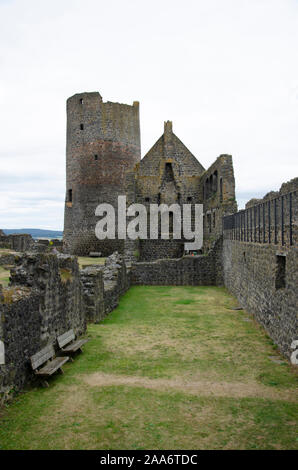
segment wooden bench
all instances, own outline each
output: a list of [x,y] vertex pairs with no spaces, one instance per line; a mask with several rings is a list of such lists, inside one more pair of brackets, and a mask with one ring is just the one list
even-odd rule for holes
[[82,352],[81,346],[82,347],[87,341],[88,343],[88,339],[79,339],[75,340],[75,335],[73,330],[72,329],[57,338],[59,347],[61,348],[61,352],[65,354],[68,354],[73,355],[77,352]]
[[[69,357],[66,356],[54,358],[55,354],[54,350],[53,345],[48,345],[30,358],[31,362],[32,370],[33,368],[35,374],[40,377],[47,377],[53,375],[57,371],[63,374],[62,365],[68,361]],[[48,387],[49,386],[48,382],[44,381],[44,385]]]

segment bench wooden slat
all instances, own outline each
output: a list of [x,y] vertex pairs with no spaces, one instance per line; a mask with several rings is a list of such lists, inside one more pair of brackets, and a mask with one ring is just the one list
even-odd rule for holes
[[35,370],[40,366],[53,357],[55,354],[54,350],[53,345],[48,345],[40,351],[31,357],[31,363],[33,370]]
[[70,342],[75,339],[75,335],[73,330],[72,329],[61,335],[57,337],[59,347],[62,348],[67,344]]
[[81,348],[82,345],[88,342],[88,339],[80,339],[62,349],[63,352],[68,352],[68,353],[77,351],[77,350]]
[[63,357],[58,357],[53,360],[50,362],[45,366],[36,372],[37,376],[38,375],[50,376],[51,375],[59,369],[60,369],[62,365],[66,363],[69,359],[69,357],[65,356]]

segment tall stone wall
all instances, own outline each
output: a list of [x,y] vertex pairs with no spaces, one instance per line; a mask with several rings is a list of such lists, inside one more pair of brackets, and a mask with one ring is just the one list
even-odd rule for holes
[[[256,318],[263,326],[282,353],[289,357],[291,352],[290,346],[292,341],[298,338],[297,306],[298,302],[298,273],[297,269],[298,261],[298,251],[296,247],[282,249],[271,245],[263,245],[247,242],[241,242],[234,240],[223,240],[223,260],[224,282],[229,291],[237,297],[241,306],[254,314]],[[285,287],[278,287],[277,281],[278,277],[278,259],[281,255],[285,257]]]
[[222,219],[224,215],[232,214],[237,211],[237,205],[235,195],[235,182],[232,158],[232,155],[220,155],[212,165],[205,172],[201,178],[202,201],[204,205],[204,247],[205,251],[209,249],[217,238],[221,236],[222,232]]
[[12,389],[19,390],[23,388],[25,384],[33,378],[30,362],[30,357],[49,344],[53,345],[57,350],[57,337],[70,329],[74,330],[75,334],[80,335],[86,331],[86,317],[82,295],[78,264],[75,258],[61,255],[27,254],[17,260],[17,265],[11,272],[11,283],[10,287],[1,291],[0,296],[0,340],[4,342],[5,352],[5,364],[0,365],[0,391],[3,395]]
[[123,251],[124,242],[120,240],[98,240],[95,235],[95,229],[96,223],[99,219],[95,215],[95,210],[99,203],[108,203],[117,208],[117,197],[124,194],[125,173],[135,165],[140,159],[139,103],[135,101],[132,106],[117,103],[103,102],[99,93],[81,93],[73,96],[67,100],[67,115],[66,192],[64,231],[64,251],[72,254],[85,255],[92,251],[99,251],[105,256],[110,254],[116,250]]
[[242,307],[254,314],[257,319],[264,327],[282,353],[289,357],[291,353],[291,341],[298,339],[298,319],[297,315],[298,297],[298,193],[298,177],[282,185],[280,191],[268,193],[263,199],[252,199],[246,206],[245,210],[224,219],[223,262],[224,282],[226,286],[238,299]]

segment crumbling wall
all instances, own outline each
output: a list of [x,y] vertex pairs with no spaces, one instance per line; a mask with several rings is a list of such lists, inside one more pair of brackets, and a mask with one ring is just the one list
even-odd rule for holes
[[106,315],[114,309],[118,305],[120,296],[126,292],[130,286],[130,274],[127,270],[127,268],[122,256],[116,252],[107,258],[103,271],[104,289],[104,311]]
[[222,219],[224,215],[231,214],[237,211],[237,205],[235,195],[235,182],[232,158],[232,155],[220,155],[216,160],[204,173],[201,177],[200,185],[202,193],[202,199],[204,206],[204,250],[207,251],[216,239],[222,235]]
[[130,274],[122,255],[116,252],[106,259],[104,266],[94,265],[84,268],[81,272],[81,280],[83,288],[83,296],[86,307],[87,321],[97,323],[101,320],[118,305],[120,296],[126,292],[130,286]]
[[23,252],[29,250],[30,250],[34,243],[34,241],[31,235],[29,234],[17,234],[5,235],[4,233],[2,236],[0,232],[0,248],[8,248],[15,251],[19,252]]
[[0,365],[0,390],[3,394],[7,393],[12,389],[19,390],[34,377],[30,365],[30,357],[48,344],[52,344],[57,351],[57,337],[72,328],[77,336],[86,332],[86,315],[82,295],[78,264],[75,258],[63,255],[39,254],[25,253],[17,262],[17,266],[11,270],[11,287],[2,290],[0,305],[0,340],[4,342],[5,352],[5,364]]
[[103,271],[103,267],[94,265],[93,266],[89,266],[81,270],[80,273],[81,280],[83,292],[83,297],[85,305],[86,314],[88,323],[97,323],[101,321],[105,315],[104,304],[104,292]]

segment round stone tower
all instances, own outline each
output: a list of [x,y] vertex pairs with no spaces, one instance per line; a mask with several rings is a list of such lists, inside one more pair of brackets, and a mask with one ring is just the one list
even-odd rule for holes
[[110,203],[117,209],[117,196],[125,194],[125,172],[133,168],[136,163],[140,161],[140,145],[139,102],[134,102],[132,106],[123,104],[102,101],[102,96],[97,92],[76,94],[67,100],[67,137],[66,160],[66,193],[64,227],[64,251],[75,255],[87,255],[92,251],[99,251],[105,256],[116,250],[122,252],[124,240],[98,240],[95,235],[95,226],[99,219],[95,214],[96,207],[101,203]]

